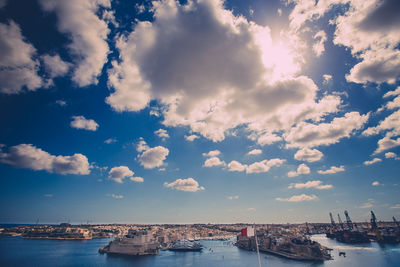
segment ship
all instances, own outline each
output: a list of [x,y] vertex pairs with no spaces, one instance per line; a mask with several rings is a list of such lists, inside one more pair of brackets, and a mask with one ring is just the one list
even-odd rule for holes
[[352,222],[349,216],[347,211],[345,211],[346,221],[346,225],[342,222],[339,213],[338,216],[339,224],[336,224],[330,212],[331,227],[326,230],[326,235],[328,238],[335,239],[340,242],[345,243],[353,244],[362,243],[368,243],[372,241],[378,242],[380,244],[396,244],[400,243],[400,226],[394,217],[393,218],[394,224],[395,222],[395,227],[389,227],[389,224],[385,227],[378,227],[376,217],[373,211],[371,211],[371,218],[370,229],[360,229],[358,225]]
[[339,214],[338,215],[338,224],[336,224],[333,218],[332,213],[329,213],[331,222],[331,227],[325,231],[328,238],[335,239],[340,242],[345,243],[351,244],[368,243],[370,242],[370,238],[368,236],[368,232],[360,230],[356,224],[352,222],[348,213],[346,209],[344,212],[346,219],[346,224],[343,223]]
[[168,248],[168,250],[175,251],[201,251],[203,247],[202,246],[202,245],[196,242],[190,240],[184,239],[180,240],[179,240],[171,244]]
[[375,241],[382,245],[387,244],[396,244],[400,243],[400,226],[394,216],[393,220],[395,224],[395,227],[378,227],[377,220],[375,215],[373,211],[371,211],[371,229],[368,235],[370,239]]
[[331,259],[330,250],[317,242],[310,240],[307,236],[293,235],[279,235],[264,233],[257,233],[257,241],[256,243],[255,236],[246,236],[241,233],[237,237],[236,246],[240,248],[253,251],[257,249],[257,243],[259,251],[294,260],[309,261],[322,261]]
[[[356,230],[350,230],[344,229],[346,230],[338,230],[333,233],[333,237],[330,238],[334,238],[338,241],[343,243],[354,244],[370,243],[370,239],[368,236],[367,232],[364,232]],[[329,237],[328,234],[327,237]]]
[[117,238],[109,243],[109,244],[99,249],[99,253],[117,254],[128,255],[153,255],[158,254],[158,247],[159,245],[152,234],[142,230],[130,230],[127,235],[120,238]]

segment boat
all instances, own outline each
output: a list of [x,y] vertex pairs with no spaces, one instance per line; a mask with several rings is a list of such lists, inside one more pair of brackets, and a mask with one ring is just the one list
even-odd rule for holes
[[159,245],[152,234],[145,231],[134,230],[130,230],[127,235],[126,235],[121,238],[117,238],[109,243],[109,244],[99,249],[99,253],[103,254],[104,253],[112,254],[135,255],[153,255],[158,254],[158,247]]
[[343,243],[354,244],[370,243],[370,239],[368,237],[366,232],[364,232],[356,230],[339,230],[334,232],[334,238],[338,241]]
[[339,213],[338,216],[339,224],[336,224],[333,218],[332,213],[329,213],[331,222],[331,228],[326,230],[326,235],[328,238],[335,239],[339,242],[351,244],[356,244],[369,243],[370,239],[366,231],[359,230],[357,224],[353,223],[351,219],[347,210],[344,211],[346,219],[346,224],[343,223]]
[[179,240],[171,244],[168,248],[168,250],[175,251],[201,251],[203,247],[202,246],[202,245],[194,241],[189,240],[185,239],[181,239],[183,240]]

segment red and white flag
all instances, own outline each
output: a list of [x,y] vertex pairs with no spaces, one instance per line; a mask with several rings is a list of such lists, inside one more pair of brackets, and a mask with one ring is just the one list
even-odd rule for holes
[[244,236],[250,237],[254,236],[254,228],[252,227],[249,227],[241,229],[241,235]]

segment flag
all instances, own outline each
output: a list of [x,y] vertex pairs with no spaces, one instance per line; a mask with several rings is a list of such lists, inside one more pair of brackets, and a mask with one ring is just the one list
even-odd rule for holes
[[241,235],[244,236],[250,237],[254,236],[254,228],[252,227],[249,227],[241,229]]

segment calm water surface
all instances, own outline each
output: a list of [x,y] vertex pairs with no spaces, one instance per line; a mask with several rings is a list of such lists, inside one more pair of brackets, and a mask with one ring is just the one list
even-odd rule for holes
[[[112,256],[99,254],[97,249],[108,243],[111,239],[100,239],[81,241],[42,240],[24,239],[16,237],[0,237],[0,266],[139,266],[204,266],[208,267],[215,266],[258,266],[256,253],[238,249],[231,242],[221,241],[201,241],[204,247],[203,252],[180,252],[162,251],[156,256]],[[311,238],[333,249],[332,254],[334,260],[322,262],[300,262],[286,259],[267,254],[261,254],[262,266],[400,266],[400,245],[381,247],[375,243],[354,246],[346,245],[328,239],[323,235],[316,235]],[[346,257],[338,256],[339,251],[346,251]]]

